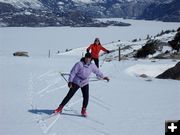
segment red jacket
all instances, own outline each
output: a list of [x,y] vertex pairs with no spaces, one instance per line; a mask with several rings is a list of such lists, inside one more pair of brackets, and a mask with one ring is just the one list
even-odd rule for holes
[[101,46],[103,45],[99,44],[98,45],[96,44],[91,44],[87,49],[87,51],[91,50],[92,57],[95,58],[99,58],[99,53],[102,49],[102,51],[107,52],[108,50]]

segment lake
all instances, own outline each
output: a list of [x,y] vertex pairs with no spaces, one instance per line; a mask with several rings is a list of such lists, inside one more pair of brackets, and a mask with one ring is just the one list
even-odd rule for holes
[[[95,37],[99,37],[102,44],[108,43],[113,41],[115,42],[119,40],[124,41],[131,40],[137,38],[141,38],[142,39],[147,37],[147,35],[154,36],[162,31],[176,29],[180,27],[180,23],[168,22],[152,21],[138,20],[115,18],[110,20],[116,20],[129,23],[131,24],[131,26],[125,27],[111,26],[102,28],[88,27],[72,28],[74,27],[45,27],[41,28],[21,27],[10,27],[0,28],[0,49],[1,55],[6,54],[12,55],[13,52],[18,51],[27,51],[33,54],[47,54],[49,49],[54,52],[58,51],[62,52],[66,49],[75,48],[80,47],[87,46],[93,42]],[[106,19],[101,19],[104,20]]]

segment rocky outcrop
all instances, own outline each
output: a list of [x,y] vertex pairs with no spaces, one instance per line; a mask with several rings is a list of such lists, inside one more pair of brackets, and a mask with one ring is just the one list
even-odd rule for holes
[[178,53],[180,49],[180,27],[179,27],[175,36],[174,39],[168,42],[172,48],[172,49],[177,51]]
[[180,60],[180,54],[175,52],[175,53],[168,51],[166,51],[166,52],[158,54],[158,55],[152,58],[157,59],[176,59]]
[[156,78],[163,79],[173,79],[180,80],[180,62],[178,62],[174,67],[170,68],[161,74],[156,77]]
[[19,51],[14,53],[13,52],[13,56],[20,56],[29,57],[28,52],[23,51]]
[[154,54],[157,50],[161,50],[162,46],[162,45],[161,41],[157,40],[148,40],[144,46],[140,49],[138,50],[134,57],[137,58],[144,58],[148,56],[150,53],[151,55]]

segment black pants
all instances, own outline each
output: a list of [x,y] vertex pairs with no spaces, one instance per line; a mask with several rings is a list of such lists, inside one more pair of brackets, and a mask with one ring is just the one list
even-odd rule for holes
[[[80,87],[76,84],[72,83],[74,84],[72,86],[74,87],[70,88],[70,89],[66,96],[63,100],[61,104],[59,105],[64,106],[68,103],[68,102],[73,96]],[[82,107],[85,108],[87,107],[89,99],[89,84],[88,84],[83,87],[81,89],[83,97],[83,103]]]
[[99,59],[97,58],[92,58],[94,61],[96,66],[99,68]]

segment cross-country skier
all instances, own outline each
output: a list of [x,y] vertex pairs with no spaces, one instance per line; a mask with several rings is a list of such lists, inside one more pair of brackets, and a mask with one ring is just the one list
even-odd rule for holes
[[95,38],[94,43],[89,46],[86,50],[87,52],[91,51],[92,57],[92,58],[94,61],[97,67],[99,68],[99,53],[101,50],[107,53],[111,52],[110,51],[103,47],[100,42],[99,38]]
[[69,101],[79,88],[81,88],[82,93],[83,97],[82,109],[81,112],[82,116],[86,117],[87,115],[86,109],[88,104],[89,96],[89,86],[88,81],[89,83],[89,77],[92,72],[99,78],[101,78],[105,80],[109,81],[109,78],[104,76],[103,74],[97,67],[94,63],[91,63],[92,57],[93,56],[89,53],[86,53],[85,56],[80,61],[75,64],[70,73],[68,81],[68,87],[70,88],[69,91],[66,96],[63,100],[59,106],[54,112],[57,113],[61,113],[63,108],[66,104]]

